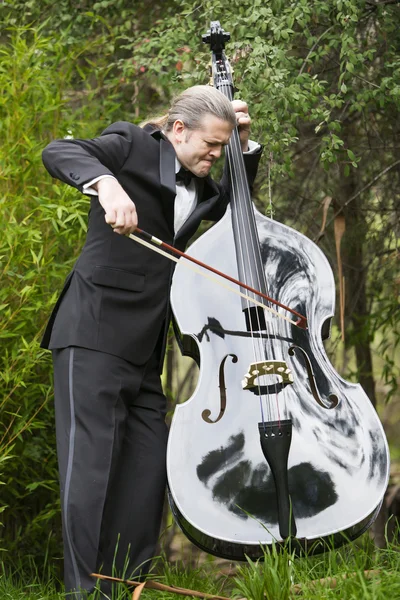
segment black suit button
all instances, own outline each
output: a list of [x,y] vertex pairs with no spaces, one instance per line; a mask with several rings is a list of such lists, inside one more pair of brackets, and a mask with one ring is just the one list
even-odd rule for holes
[[78,181],[80,178],[80,176],[76,174],[71,172],[70,174],[69,174],[71,178],[75,181]]

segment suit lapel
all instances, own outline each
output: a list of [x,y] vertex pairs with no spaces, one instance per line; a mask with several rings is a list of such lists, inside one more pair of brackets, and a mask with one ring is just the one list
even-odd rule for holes
[[159,170],[161,191],[162,203],[162,209],[168,225],[172,232],[174,231],[174,202],[176,194],[175,161],[176,154],[173,146],[164,136],[161,131],[146,124],[144,128],[153,138],[159,140],[160,151],[159,160]]
[[160,141],[160,175],[161,191],[163,202],[162,204],[165,217],[171,230],[174,231],[174,204],[176,193],[175,160],[176,155],[173,147],[171,143],[161,138]]

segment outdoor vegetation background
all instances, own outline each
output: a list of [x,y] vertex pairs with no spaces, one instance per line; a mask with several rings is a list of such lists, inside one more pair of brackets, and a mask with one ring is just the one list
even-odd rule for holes
[[[361,383],[382,418],[390,442],[394,483],[400,481],[398,427],[400,409],[399,374],[400,312],[398,302],[400,283],[398,254],[400,226],[400,7],[396,0],[204,0],[196,2],[185,0],[104,0],[97,2],[66,0],[3,0],[0,6],[0,432],[0,556],[5,564],[28,558],[40,567],[48,559],[61,565],[61,536],[52,394],[52,373],[49,353],[38,348],[43,329],[59,291],[84,242],[88,199],[49,177],[41,162],[41,151],[53,138],[95,136],[114,120],[140,121],[165,111],[173,95],[191,85],[208,82],[209,50],[201,44],[201,35],[216,18],[232,36],[226,52],[234,68],[237,96],[247,101],[253,118],[252,137],[265,146],[254,198],[259,210],[301,231],[319,244],[330,260],[338,286],[344,288],[344,342],[341,338],[339,309],[327,349],[336,368],[344,377]],[[171,341],[164,375],[170,406],[187,398],[197,376],[188,362],[181,362]]]

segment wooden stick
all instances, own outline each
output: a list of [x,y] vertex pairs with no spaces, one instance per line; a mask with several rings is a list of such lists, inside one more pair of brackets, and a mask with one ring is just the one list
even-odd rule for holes
[[113,581],[123,583],[137,588],[139,586],[157,590],[162,591],[166,591],[178,594],[179,595],[189,595],[198,598],[220,600],[231,600],[228,598],[216,595],[208,594],[193,590],[169,586],[149,579],[144,582],[131,581],[109,576],[101,575],[102,574],[92,573],[91,576],[104,580]]

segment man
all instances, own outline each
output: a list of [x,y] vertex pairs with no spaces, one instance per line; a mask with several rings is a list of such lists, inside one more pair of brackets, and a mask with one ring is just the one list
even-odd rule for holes
[[[123,122],[113,124],[94,140],[59,140],[51,143],[43,152],[43,161],[50,174],[92,196],[87,237],[83,250],[68,278],[48,324],[42,344],[53,351],[57,443],[60,477],[66,591],[93,590],[94,582],[90,574],[101,567],[104,574],[110,574],[114,563],[118,572],[131,576],[146,573],[155,551],[160,525],[165,486],[165,455],[167,436],[165,421],[165,400],[159,380],[169,319],[168,300],[172,271],[170,261],[125,237],[138,226],[182,250],[203,219],[218,220],[223,214],[230,198],[227,173],[218,186],[209,176],[210,169],[228,142],[234,126],[238,123],[243,151],[248,152],[250,120],[246,103],[239,101],[229,102],[223,94],[209,86],[196,86],[185,91],[175,100],[166,116],[142,128]],[[244,156],[249,182],[254,180],[260,155],[259,147]],[[183,169],[184,182],[175,175]]]

